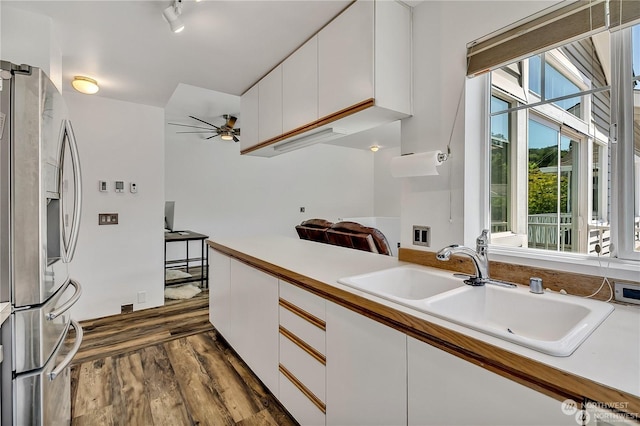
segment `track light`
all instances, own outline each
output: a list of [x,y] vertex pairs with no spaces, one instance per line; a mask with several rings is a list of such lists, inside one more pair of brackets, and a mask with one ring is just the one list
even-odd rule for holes
[[169,23],[170,27],[173,32],[177,33],[181,32],[184,28],[184,24],[180,18],[182,11],[182,4],[181,0],[175,0],[174,3],[165,9],[164,8],[163,15],[164,19]]

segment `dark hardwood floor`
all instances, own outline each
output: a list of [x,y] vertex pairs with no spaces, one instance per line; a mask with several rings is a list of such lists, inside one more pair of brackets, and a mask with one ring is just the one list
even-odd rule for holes
[[85,337],[71,369],[72,425],[83,425],[296,425],[294,421],[224,340],[218,336],[208,320],[208,294],[204,292],[198,297],[184,301],[169,301],[162,307],[83,322]]

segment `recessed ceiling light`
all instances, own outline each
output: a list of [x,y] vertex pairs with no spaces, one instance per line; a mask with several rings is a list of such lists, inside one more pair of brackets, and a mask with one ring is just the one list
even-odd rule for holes
[[84,94],[94,94],[99,91],[99,87],[97,81],[88,77],[82,76],[75,76],[72,82],[72,85],[74,89]]
[[379,146],[377,145],[371,145],[369,149],[373,152],[377,152],[379,150]]

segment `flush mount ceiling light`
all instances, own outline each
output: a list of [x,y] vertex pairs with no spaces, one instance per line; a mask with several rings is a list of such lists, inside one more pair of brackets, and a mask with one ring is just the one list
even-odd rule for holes
[[78,91],[85,94],[94,94],[99,91],[99,87],[96,80],[87,77],[81,76],[75,76],[72,82],[73,88]]
[[377,152],[378,151],[380,147],[377,145],[373,145],[368,148],[373,152]]
[[173,32],[178,33],[184,30],[184,24],[180,18],[182,11],[182,4],[181,0],[175,0],[172,5],[163,10],[163,17],[169,24]]

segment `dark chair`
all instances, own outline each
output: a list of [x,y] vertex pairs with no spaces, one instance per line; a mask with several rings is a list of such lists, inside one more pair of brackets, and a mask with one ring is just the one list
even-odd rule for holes
[[295,228],[298,234],[301,239],[309,240],[319,242],[328,243],[326,232],[334,223],[327,221],[323,219],[309,219],[296,226]]
[[330,244],[338,245],[385,255],[391,255],[391,250],[388,241],[382,232],[375,228],[365,226],[355,222],[343,221],[335,224],[326,231],[327,239]]

